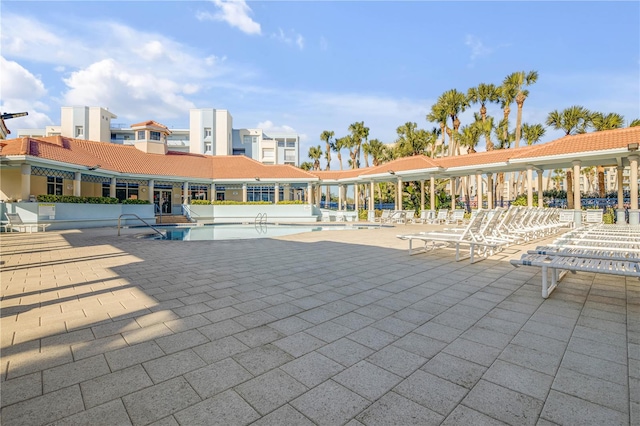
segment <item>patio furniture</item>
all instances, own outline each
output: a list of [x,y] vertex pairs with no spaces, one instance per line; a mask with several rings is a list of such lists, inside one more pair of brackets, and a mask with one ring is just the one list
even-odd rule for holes
[[595,225],[569,231],[547,246],[541,246],[522,255],[520,259],[513,259],[509,262],[515,266],[531,266],[540,267],[542,271],[542,297],[547,298],[556,289],[559,282],[569,270],[573,273],[579,271],[636,277],[640,279],[640,227],[624,227],[617,229],[608,225]]
[[27,223],[23,222],[19,214],[17,213],[5,213],[8,223],[4,226],[6,230],[13,232],[13,230],[17,230],[19,232],[27,232],[32,233],[35,228],[37,232],[40,227],[43,233],[50,224],[30,222]]
[[[412,234],[397,235],[397,238],[403,239],[409,241],[409,255],[413,254],[413,240],[423,242],[424,246],[419,252],[426,252],[435,250],[436,248],[455,247],[456,255],[456,261],[468,257],[473,264],[478,254],[485,258],[509,244],[509,241],[484,235],[489,234],[500,216],[498,213],[483,210],[478,212],[465,228],[431,232],[424,232]],[[469,251],[468,256],[462,257],[460,251],[461,247],[468,247]]]

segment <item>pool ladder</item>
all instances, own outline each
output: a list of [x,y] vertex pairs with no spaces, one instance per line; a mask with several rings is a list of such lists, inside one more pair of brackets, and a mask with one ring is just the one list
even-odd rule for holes
[[258,213],[253,223],[257,226],[267,225],[267,213]]
[[138,216],[138,215],[131,213],[127,214],[121,214],[118,218],[118,226],[117,224],[118,231],[118,236],[122,235],[121,234],[121,218],[125,216],[132,216],[136,218],[152,229],[157,233],[164,238],[164,234],[156,228]]

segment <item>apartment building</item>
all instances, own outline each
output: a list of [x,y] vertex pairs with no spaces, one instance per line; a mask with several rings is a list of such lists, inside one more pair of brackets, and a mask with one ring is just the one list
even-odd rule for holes
[[[285,164],[300,166],[299,134],[293,133],[284,133],[266,132],[259,128],[233,128],[233,118],[227,109],[200,108],[189,110],[189,128],[172,128],[166,138],[167,148],[172,151],[221,156],[228,155],[244,155],[266,164]],[[106,108],[79,106],[77,107],[61,107],[61,125],[48,126],[44,129],[17,129],[17,137],[37,137],[56,136],[126,145],[133,145],[136,139],[135,130],[132,126],[112,121],[118,117]]]

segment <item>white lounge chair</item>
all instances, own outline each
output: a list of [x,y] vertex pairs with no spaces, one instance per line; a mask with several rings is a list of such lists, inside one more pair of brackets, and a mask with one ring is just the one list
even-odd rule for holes
[[492,254],[508,244],[510,242],[496,238],[483,236],[485,232],[490,233],[490,228],[494,227],[499,217],[494,213],[490,216],[488,211],[479,211],[464,229],[460,230],[425,232],[414,234],[397,235],[398,238],[408,240],[409,242],[409,254],[413,254],[413,240],[423,242],[424,246],[419,252],[424,252],[431,251],[437,248],[454,246],[456,253],[456,261],[461,260],[460,247],[468,247],[470,262],[474,263],[475,256],[479,254],[485,257]]
[[10,230],[12,233],[15,229],[19,232],[27,232],[32,233],[34,229],[38,231],[39,227],[43,233],[50,224],[31,222],[27,223],[23,222],[19,214],[15,213],[5,213],[8,222],[5,226],[5,229]]

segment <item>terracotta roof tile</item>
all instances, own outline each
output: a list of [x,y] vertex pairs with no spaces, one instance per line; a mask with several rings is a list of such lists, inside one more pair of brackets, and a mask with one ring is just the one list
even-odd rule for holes
[[371,168],[367,170],[361,169],[361,175],[372,175],[386,173],[391,169],[395,172],[412,170],[433,168],[437,168],[438,164],[435,160],[423,155],[418,156],[404,157]]
[[153,120],[148,120],[148,121],[137,123],[130,126],[131,128],[140,127],[152,126],[162,128],[168,130],[167,126],[164,125]]
[[31,155],[36,157],[89,167],[99,164],[101,170],[132,174],[168,176],[207,179],[229,179],[272,178],[313,180],[315,176],[301,169],[286,165],[266,165],[244,156],[211,156],[169,151],[166,155],[145,153],[132,146],[82,140],[57,136],[41,138],[27,138],[7,140],[2,152],[2,156],[21,155]]

